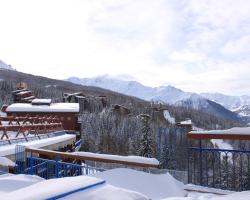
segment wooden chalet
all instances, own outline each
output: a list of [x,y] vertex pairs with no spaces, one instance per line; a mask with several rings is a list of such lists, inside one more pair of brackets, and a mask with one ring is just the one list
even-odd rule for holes
[[178,122],[174,125],[176,125],[176,127],[187,129],[188,132],[192,131],[193,127],[192,124],[192,120],[191,119],[187,119],[187,120],[179,122]]
[[112,107],[112,112],[116,114],[125,115],[129,115],[131,113],[130,109],[124,106],[117,104],[113,104]]
[[12,92],[13,96],[14,103],[30,103],[31,101],[35,99],[35,97],[32,92],[33,91],[28,90],[27,88],[27,84],[22,82],[16,84],[16,90]]
[[6,109],[7,116],[26,117],[26,116],[33,117],[58,117],[59,119],[62,123],[64,129],[67,130],[78,131],[79,129],[78,123],[79,105],[78,103],[51,103],[51,99],[35,99],[30,103],[15,103],[11,105],[9,105]]
[[85,96],[82,92],[79,92],[75,93],[64,93],[63,96],[63,102],[72,103],[79,103],[79,98],[85,97]]

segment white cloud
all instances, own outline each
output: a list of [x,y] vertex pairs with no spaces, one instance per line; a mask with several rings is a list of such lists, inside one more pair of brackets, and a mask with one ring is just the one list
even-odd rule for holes
[[206,56],[200,53],[195,52],[191,52],[187,50],[183,50],[185,51],[176,51],[172,52],[169,56],[168,55],[169,59],[179,62],[177,61],[186,62],[197,62],[202,61],[206,59]]
[[228,41],[222,49],[221,48],[222,53],[226,54],[230,54],[231,56],[235,55],[239,56],[240,55],[245,55],[249,56],[250,54],[250,33],[249,35],[241,37],[241,38],[234,40]]
[[57,78],[66,78],[70,76],[88,77],[103,74],[108,74],[115,76],[122,74],[122,78],[128,79],[127,74],[147,85],[156,86],[165,83],[174,85],[190,91],[214,91],[238,94],[250,93],[247,74],[250,73],[249,45],[250,25],[250,0],[182,0],[178,1],[168,0],[160,0],[156,1],[148,0],[76,0],[72,1],[68,0],[22,0],[0,0],[0,58],[21,71]]

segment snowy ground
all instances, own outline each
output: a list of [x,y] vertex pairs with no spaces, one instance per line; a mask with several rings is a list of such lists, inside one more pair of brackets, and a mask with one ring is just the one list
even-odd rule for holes
[[[250,199],[250,191],[239,193],[230,193],[232,192],[204,188],[191,185],[184,185],[168,174],[162,175],[155,175],[128,169],[115,169],[97,174],[94,176],[82,176],[45,180],[37,176],[21,175],[11,175],[9,174],[0,176],[0,200],[14,199],[18,200],[25,199],[46,199],[58,197],[62,199],[79,200],[77,199],[86,200],[150,200],[148,199],[157,200],[235,200],[245,200]],[[196,189],[201,192],[187,192],[185,189],[191,190]],[[215,193],[222,193],[220,194],[204,193],[206,190]]]
[[156,175],[129,169],[113,169],[104,172],[92,175],[92,176],[106,180],[110,184],[119,187],[139,192],[153,199],[160,199],[174,196],[183,197],[187,195],[187,192],[184,191],[184,184],[176,180],[169,174]]

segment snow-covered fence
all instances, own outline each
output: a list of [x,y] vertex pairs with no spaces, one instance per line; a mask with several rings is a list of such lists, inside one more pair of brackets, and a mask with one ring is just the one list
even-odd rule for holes
[[[183,182],[189,181],[188,182],[193,184],[216,188],[238,191],[246,190],[250,190],[250,144],[246,141],[250,141],[250,128],[236,128],[220,131],[201,131],[203,132],[191,131],[189,134],[187,130],[180,128],[159,128],[157,136],[157,151],[158,159],[161,163],[161,168],[164,169],[170,173],[177,179]],[[238,149],[234,149],[229,145],[222,145],[216,148],[213,144],[214,139],[221,139],[230,140],[236,142],[236,140],[240,144]]]
[[160,162],[160,168],[168,172],[181,182],[187,183],[188,178],[187,173],[188,169],[187,164],[187,145],[188,147],[187,140],[188,129],[182,128],[171,127],[169,128],[159,128],[158,131],[156,140],[157,142],[157,158]]
[[32,152],[32,154],[29,150],[27,154],[26,147],[17,145],[16,150],[16,162],[15,173],[18,174],[24,174],[37,175],[45,179],[58,178],[76,176],[82,175],[86,175],[96,173],[101,170],[98,169],[87,165],[86,164],[82,164],[63,161],[62,159],[58,157],[54,159],[47,159],[39,157]]
[[65,152],[61,152],[41,149],[31,148],[17,145],[16,150],[16,173],[20,173],[35,174],[47,179],[51,178],[55,178],[69,176],[75,176],[79,175],[95,173],[99,171],[103,171],[105,169],[98,167],[93,167],[93,165],[89,165],[89,163],[94,162],[110,164],[116,164],[120,165],[124,167],[132,167],[146,169],[150,169],[159,167],[159,163],[156,159],[150,158],[146,158],[135,156],[124,156],[108,155],[96,154],[85,152],[80,152],[77,154]]
[[[190,139],[199,140],[198,146],[196,145],[189,146],[188,149],[189,182],[191,183],[209,187],[231,190],[237,191],[250,190],[250,147],[248,142],[245,142],[250,140],[250,128],[235,128],[227,130],[204,131],[200,132],[196,131],[192,131],[188,134],[188,138]],[[232,149],[210,148],[205,147],[205,141],[212,139],[223,139],[227,140],[240,141],[239,149]]]
[[187,133],[188,133],[187,129],[181,128],[159,128],[157,138],[157,157],[158,159],[161,163],[161,167],[164,169],[174,170],[185,171],[187,166],[186,163],[187,154],[186,150],[187,144]]

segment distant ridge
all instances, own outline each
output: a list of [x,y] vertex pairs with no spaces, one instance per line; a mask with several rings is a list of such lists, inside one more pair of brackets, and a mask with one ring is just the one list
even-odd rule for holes
[[13,70],[14,70],[11,65],[9,65],[5,63],[1,60],[0,61],[0,69]]
[[[66,80],[70,82],[88,86],[94,86],[99,87],[121,93],[128,95],[137,97],[149,101],[154,101],[161,102],[177,106],[187,107],[218,116],[226,119],[237,120],[242,120],[246,121],[246,113],[244,116],[237,110],[233,108],[237,107],[242,108],[241,106],[250,105],[250,97],[247,96],[243,97],[232,97],[217,93],[213,94],[207,93],[199,94],[190,92],[186,92],[172,86],[168,85],[169,86],[151,87],[145,86],[138,82],[134,81],[126,81],[115,78],[108,75],[104,75],[91,78],[83,78],[71,77]],[[250,114],[249,119],[250,121]]]

